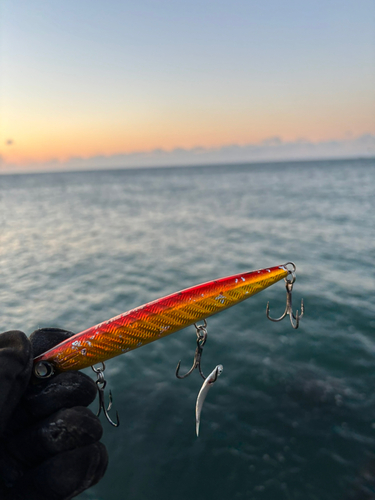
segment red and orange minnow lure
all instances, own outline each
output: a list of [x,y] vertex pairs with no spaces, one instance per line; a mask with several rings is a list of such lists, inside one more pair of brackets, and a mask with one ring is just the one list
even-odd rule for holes
[[[34,359],[34,372],[40,379],[49,376],[53,373],[63,372],[69,370],[78,370],[89,367],[164,337],[228,308],[248,298],[290,275],[294,276],[295,265],[292,270],[286,268],[288,264],[230,276],[188,288],[138,307],[76,334]],[[291,282],[286,279],[287,284]]]

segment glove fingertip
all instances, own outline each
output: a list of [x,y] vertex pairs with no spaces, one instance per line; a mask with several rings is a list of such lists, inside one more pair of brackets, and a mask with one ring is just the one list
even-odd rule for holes
[[31,334],[29,338],[33,349],[33,353],[34,357],[38,356],[43,353],[47,351],[56,345],[60,343],[74,335],[74,333],[67,330],[56,328],[42,328],[36,330]]

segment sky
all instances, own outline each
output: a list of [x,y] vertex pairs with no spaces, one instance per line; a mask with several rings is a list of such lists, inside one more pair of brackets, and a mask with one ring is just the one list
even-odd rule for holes
[[256,0],[141,0],[133,1],[107,0],[1,0],[0,17],[0,171],[52,169],[185,163],[324,157],[375,156],[375,2],[371,0]]

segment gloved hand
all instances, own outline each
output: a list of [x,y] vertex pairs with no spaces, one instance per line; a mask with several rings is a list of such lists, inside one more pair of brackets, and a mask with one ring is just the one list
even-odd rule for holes
[[102,428],[98,418],[86,407],[96,398],[96,384],[91,378],[80,372],[68,372],[57,375],[47,380],[37,381],[31,375],[33,358],[74,334],[63,330],[49,328],[35,331],[28,340],[25,334],[19,331],[11,331],[0,334],[0,500],[69,500],[98,482],[104,474],[108,461],[107,452],[103,444],[99,442],[102,435]]

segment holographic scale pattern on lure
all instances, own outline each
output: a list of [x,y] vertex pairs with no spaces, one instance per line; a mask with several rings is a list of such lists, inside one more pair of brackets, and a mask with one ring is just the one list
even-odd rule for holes
[[282,279],[292,272],[282,265],[260,270],[234,275],[194,286],[148,303],[80,332],[34,359],[34,364],[42,361],[50,364],[54,372],[60,372],[70,370],[78,370],[91,366],[159,339],[173,333],[230,307],[261,291]]

